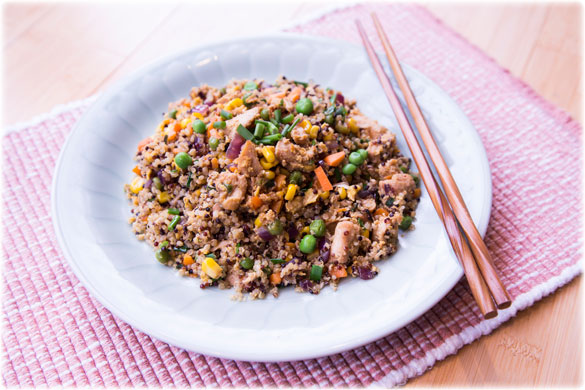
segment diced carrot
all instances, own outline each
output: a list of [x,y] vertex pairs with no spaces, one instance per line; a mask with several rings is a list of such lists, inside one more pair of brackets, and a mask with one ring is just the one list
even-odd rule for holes
[[167,136],[167,141],[174,141],[177,137],[177,132],[173,130],[174,131],[168,131]]
[[325,157],[323,161],[330,166],[336,167],[342,163],[345,157],[345,152],[341,151],[341,152],[334,153]]
[[269,278],[271,283],[275,285],[277,285],[281,283],[282,282],[282,278],[279,271],[275,273],[272,273]]
[[138,143],[138,151],[141,151],[145,146],[151,142],[151,138],[149,136]]
[[194,259],[189,254],[185,254],[183,259],[183,263],[185,266],[190,265],[194,263]]
[[335,268],[331,271],[331,275],[336,277],[338,278],[342,278],[347,277],[347,272],[345,268],[341,267],[337,268]]
[[284,98],[286,95],[287,94],[283,91],[278,91],[280,92],[275,93],[270,96],[272,98]]
[[314,171],[317,178],[319,182],[320,186],[323,191],[329,191],[333,190],[333,187],[324,171],[322,167],[317,167]]
[[218,159],[214,157],[211,161],[212,168],[215,170],[218,169]]
[[141,172],[138,166],[135,166],[132,170],[136,175],[141,176],[142,176],[141,173]]
[[413,195],[415,196],[413,197],[417,197],[417,198],[421,196],[421,190],[420,188],[416,188],[414,191]]
[[294,103],[299,100],[301,92],[302,91],[300,87],[297,87],[293,89],[289,95],[288,98],[292,100],[293,104]]
[[263,203],[261,199],[257,196],[253,196],[251,199],[251,204],[253,209],[257,209],[261,207]]
[[389,215],[389,211],[383,208],[379,208],[375,211],[374,215],[377,216],[381,215],[385,216]]

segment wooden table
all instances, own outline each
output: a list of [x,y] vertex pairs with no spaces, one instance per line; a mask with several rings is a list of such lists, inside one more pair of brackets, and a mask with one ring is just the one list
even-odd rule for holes
[[[4,16],[4,126],[14,124],[50,110],[55,105],[86,97],[103,90],[114,81],[146,62],[211,37],[229,38],[233,31],[246,28],[246,33],[260,33],[281,28],[283,18],[290,22],[327,5],[303,3],[230,5],[230,12],[210,4],[184,5],[149,4],[107,6],[87,3],[87,5],[39,4],[6,5]],[[581,277],[525,311],[487,336],[465,347],[456,354],[437,364],[431,371],[409,382],[409,386],[472,386],[476,385],[513,386],[546,386],[577,385],[581,383],[582,318],[581,297],[582,282]],[[432,4],[427,7],[446,23],[479,47],[553,103],[569,112],[578,120],[582,121],[580,14],[581,10],[579,5],[476,5],[470,6]],[[264,23],[244,26],[241,12],[252,10]],[[219,18],[201,15],[220,15],[223,23],[218,23]]]

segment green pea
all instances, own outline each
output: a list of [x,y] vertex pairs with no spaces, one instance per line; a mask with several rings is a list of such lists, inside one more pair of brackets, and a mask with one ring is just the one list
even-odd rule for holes
[[360,153],[356,152],[352,152],[349,156],[349,162],[357,166],[357,165],[361,165],[364,161],[364,159]]
[[158,261],[163,264],[167,264],[168,261],[171,260],[171,256],[168,250],[162,249],[159,250],[155,252],[155,256]]
[[368,154],[367,150],[363,149],[358,149],[357,152],[358,153],[361,155],[365,162],[366,158],[367,160]]
[[282,234],[283,228],[282,224],[280,220],[276,219],[276,220],[267,225],[267,229],[271,235],[272,234],[274,236]]
[[308,115],[310,115],[313,111],[313,105],[312,101],[308,98],[302,98],[297,102],[296,107],[296,111],[303,114]]
[[329,125],[333,125],[334,121],[334,116],[331,114],[327,114],[325,117],[325,122],[329,124]]
[[310,233],[315,236],[317,237],[321,237],[325,235],[326,228],[325,223],[323,220],[319,219],[313,221],[310,225]]
[[213,127],[217,129],[224,129],[226,128],[226,124],[225,121],[217,121],[213,123]]
[[290,115],[287,115],[281,119],[281,122],[285,124],[291,124],[294,119],[294,115],[292,114],[288,114]]
[[207,128],[205,124],[202,120],[198,119],[196,119],[192,124],[193,131],[198,134],[205,134],[207,129]]
[[184,152],[181,152],[176,155],[174,160],[177,166],[182,169],[184,170],[188,168],[192,163],[192,158],[188,154]]
[[230,112],[225,110],[221,110],[220,113],[221,118],[224,120],[228,120],[233,118],[233,116]]
[[216,150],[219,144],[219,140],[218,139],[214,137],[210,137],[209,141],[208,142],[209,146],[211,150]]
[[297,171],[293,171],[290,176],[289,179],[289,183],[292,184],[297,184],[297,185],[301,183],[303,178],[301,172]]
[[254,90],[258,88],[258,84],[252,81],[250,81],[246,83],[243,88],[245,90]]
[[176,116],[178,112],[176,109],[174,110],[169,113],[169,117],[173,119],[176,119]]
[[311,253],[315,250],[317,244],[317,240],[314,235],[308,234],[303,237],[299,245],[299,247],[300,251],[306,254],[310,254]]
[[154,177],[152,180],[152,182],[156,189],[161,190],[163,189],[163,187],[162,183],[158,177]]
[[352,174],[356,171],[357,167],[357,166],[351,163],[347,163],[342,169],[343,174],[347,175],[351,175]]
[[268,121],[270,118],[270,110],[266,108],[262,109],[260,114],[263,120]]
[[401,224],[400,222],[399,228],[402,230],[407,230],[411,225],[413,221],[411,216],[406,215],[404,216],[403,217]]
[[254,265],[254,261],[251,258],[247,257],[240,261],[240,266],[245,269],[248,270],[252,269]]

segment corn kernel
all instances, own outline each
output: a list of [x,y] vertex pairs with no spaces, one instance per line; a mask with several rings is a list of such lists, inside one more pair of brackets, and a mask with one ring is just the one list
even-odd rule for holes
[[201,192],[200,188],[199,190],[198,188],[195,192],[195,194],[198,198],[200,196]]
[[334,138],[333,134],[328,134],[324,136],[324,141],[330,141],[334,140],[335,136]]
[[241,106],[243,105],[243,100],[240,98],[236,98],[232,100],[225,106],[226,111],[227,109],[228,111]]
[[218,169],[219,166],[218,159],[214,157],[211,161],[212,168],[215,170]]
[[194,263],[194,259],[189,254],[185,254],[183,260],[183,265],[187,266],[192,264]]
[[273,180],[275,177],[275,172],[270,170],[266,170],[265,172],[264,170],[264,175],[266,179]]
[[320,130],[319,126],[312,126],[309,131],[309,136],[314,139],[316,139],[318,135],[319,130]]
[[346,189],[342,187],[338,187],[338,191],[339,197],[342,201],[343,200],[347,197],[347,193]]
[[188,125],[190,122],[189,118],[184,118],[180,123],[181,129],[185,129]]
[[285,195],[285,200],[289,201],[293,199],[296,193],[297,189],[297,185],[293,184],[289,184]]
[[414,191],[414,197],[418,197],[417,198],[421,196],[421,190],[420,188],[416,188]]
[[202,263],[202,271],[206,274],[211,278],[213,279],[217,279],[221,275],[223,271],[222,269],[213,258],[209,257],[205,257],[205,258]]
[[201,120],[204,120],[204,116],[200,113],[197,112],[193,114],[195,117]]
[[161,192],[157,195],[157,199],[159,203],[165,203],[169,201],[170,200],[170,196],[169,196],[168,192],[164,191],[162,192]]
[[328,198],[330,194],[330,192],[328,191],[324,191],[319,194],[319,197],[324,200],[328,199]]
[[305,120],[301,121],[299,125],[306,131],[304,132],[308,132],[312,125],[311,124],[308,120],[304,119]]
[[255,219],[254,223],[257,228],[261,227],[262,225],[260,218],[260,216],[259,216]]
[[363,237],[368,238],[369,238],[370,234],[370,231],[367,229],[362,229],[361,234]]
[[278,165],[278,161],[270,162],[269,162],[264,158],[263,157],[260,161],[260,163],[265,170],[269,170],[275,166]]
[[359,127],[358,127],[355,119],[354,118],[350,118],[348,121],[348,126],[351,132],[355,133],[353,134],[358,134],[359,130]]
[[284,191],[279,191],[275,194],[277,194],[277,197],[282,198],[284,195]]
[[276,160],[275,153],[275,147],[273,146],[266,146],[262,148],[262,154],[266,160],[267,162],[272,163]]
[[139,177],[135,177],[132,181],[130,185],[130,191],[135,194],[138,194],[143,188],[145,182],[143,178]]
[[258,196],[260,191],[260,187],[256,187],[255,191],[254,192],[254,196]]
[[309,226],[305,226],[301,231],[302,234],[309,234],[310,232],[310,228]]

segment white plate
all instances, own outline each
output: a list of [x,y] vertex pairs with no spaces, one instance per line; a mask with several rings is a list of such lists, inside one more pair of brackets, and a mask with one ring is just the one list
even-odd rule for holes
[[[153,250],[135,238],[127,222],[131,208],[123,192],[123,185],[131,180],[134,154],[138,142],[155,131],[168,102],[187,96],[191,87],[203,83],[221,87],[233,78],[263,78],[270,82],[280,74],[296,80],[310,80],[340,90],[347,97],[356,98],[360,109],[396,133],[400,149],[409,156],[408,151],[381,88],[362,48],[333,40],[285,34],[199,46],[158,61],[129,76],[101,96],[79,121],[62,150],[56,169],[52,191],[53,220],[59,242],[74,272],[91,294],[116,315],[146,333],[174,345],[209,355],[243,360],[264,361],[294,360],[327,355],[359,346],[393,332],[420,316],[446,294],[462,276],[462,270],[450,248],[425,190],[417,211],[416,230],[400,236],[400,250],[389,259],[379,262],[380,274],[372,280],[347,279],[342,282],[337,292],[327,287],[318,295],[296,293],[290,288],[283,289],[280,298],[240,302],[230,300],[233,290],[199,289],[199,279],[180,278],[175,270],[162,266],[155,260]],[[405,72],[442,150],[480,231],[484,234],[489,218],[491,203],[491,181],[486,155],[478,135],[467,118],[446,93],[417,71],[405,65]]]

